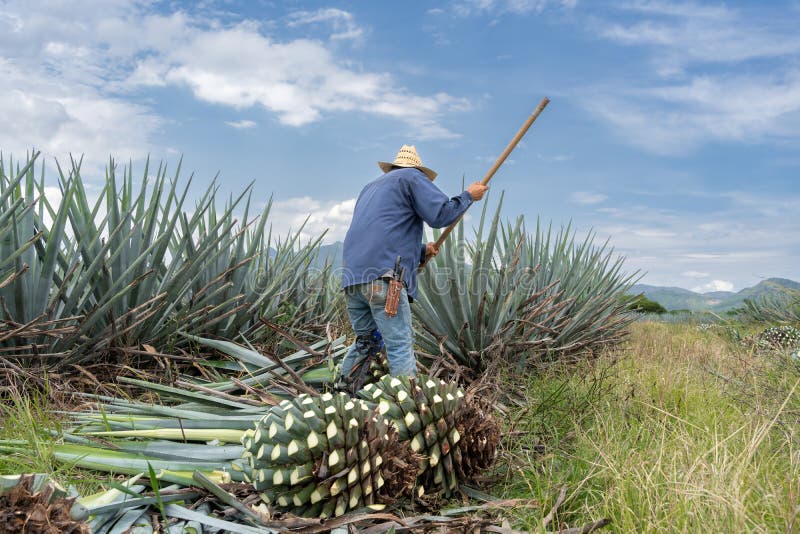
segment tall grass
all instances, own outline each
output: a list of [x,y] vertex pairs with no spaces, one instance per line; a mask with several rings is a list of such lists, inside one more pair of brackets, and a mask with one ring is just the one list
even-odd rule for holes
[[[557,521],[574,526],[609,517],[617,532],[790,532],[800,525],[798,499],[800,495],[800,461],[797,426],[778,424],[790,404],[797,402],[798,380],[777,382],[767,392],[760,374],[746,373],[753,364],[753,356],[709,332],[703,332],[692,326],[642,323],[632,326],[632,336],[625,348],[608,356],[619,359],[601,395],[597,395],[597,374],[604,362],[585,362],[582,371],[565,380],[552,376],[538,376],[530,380],[529,403],[544,409],[528,409],[515,427],[532,433],[509,451],[513,458],[504,487],[508,496],[530,496],[540,499],[546,512],[563,485],[568,488],[567,499],[558,511]],[[518,512],[517,519],[531,529],[540,528],[543,512]],[[731,377],[736,377],[734,387],[741,388],[743,379],[752,381],[746,400],[731,394]],[[557,386],[565,391],[554,396]]]
[[61,432],[61,416],[57,414],[58,404],[58,394],[49,390],[49,385],[45,384],[44,388],[32,388],[23,392],[13,389],[6,392],[0,401],[0,475],[15,474],[46,473],[67,485],[72,484],[83,494],[94,492],[100,485],[100,481],[94,477],[69,466],[56,463],[53,454],[54,435]]

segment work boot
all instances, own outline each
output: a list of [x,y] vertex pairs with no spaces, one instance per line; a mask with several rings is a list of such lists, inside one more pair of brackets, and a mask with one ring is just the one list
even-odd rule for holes
[[376,329],[371,334],[358,336],[356,340],[356,348],[360,353],[365,355],[362,359],[353,366],[347,376],[341,375],[334,385],[334,390],[344,392],[348,394],[352,397],[364,386],[368,376],[372,361],[384,349],[384,344],[380,332]]

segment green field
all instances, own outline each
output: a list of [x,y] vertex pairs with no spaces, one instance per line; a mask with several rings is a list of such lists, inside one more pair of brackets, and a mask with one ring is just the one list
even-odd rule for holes
[[527,391],[529,406],[507,420],[509,427],[527,437],[508,449],[503,480],[504,495],[512,497],[534,496],[543,507],[515,514],[521,525],[534,531],[541,526],[541,518],[550,508],[563,486],[568,492],[554,522],[575,526],[609,518],[616,532],[796,532],[800,510],[800,451],[798,438],[800,366],[787,365],[778,354],[754,354],[724,339],[715,329],[700,331],[695,326],[640,323],[633,326],[631,338],[624,347],[580,368],[565,379],[562,371],[530,379]]

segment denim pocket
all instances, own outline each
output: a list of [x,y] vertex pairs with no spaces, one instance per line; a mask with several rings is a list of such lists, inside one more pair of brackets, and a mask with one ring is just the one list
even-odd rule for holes
[[370,304],[385,304],[388,288],[388,282],[381,280],[376,280],[370,283],[370,291],[369,300]]

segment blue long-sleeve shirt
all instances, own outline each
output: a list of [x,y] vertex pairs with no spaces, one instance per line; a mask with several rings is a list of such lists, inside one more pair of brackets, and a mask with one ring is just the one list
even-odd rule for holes
[[357,200],[351,224],[344,241],[343,256],[342,287],[370,282],[393,270],[398,256],[402,256],[402,266],[406,268],[405,279],[408,295],[413,298],[417,296],[417,268],[425,256],[425,246],[422,242],[423,234],[423,221],[433,228],[442,228],[454,222],[472,203],[471,195],[466,191],[450,199],[420,171],[414,168],[402,168],[392,170],[364,187]]

